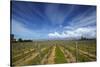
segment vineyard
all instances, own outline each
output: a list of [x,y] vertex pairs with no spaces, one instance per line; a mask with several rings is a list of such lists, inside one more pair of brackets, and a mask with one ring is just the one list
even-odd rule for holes
[[12,65],[15,66],[29,65],[33,65],[48,64],[53,64],[68,63],[84,62],[96,61],[96,41],[94,40],[76,40],[78,41],[73,40],[69,41],[65,40],[48,40],[46,41],[41,41],[25,42],[16,42],[11,44],[12,46],[12,59],[11,57]]

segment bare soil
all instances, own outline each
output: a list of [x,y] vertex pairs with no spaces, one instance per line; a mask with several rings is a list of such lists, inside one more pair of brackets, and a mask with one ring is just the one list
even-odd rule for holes
[[53,46],[50,56],[48,58],[48,64],[54,64],[55,62],[55,52],[56,46]]

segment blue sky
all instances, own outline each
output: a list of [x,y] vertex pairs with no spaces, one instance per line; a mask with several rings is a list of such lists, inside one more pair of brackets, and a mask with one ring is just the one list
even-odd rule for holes
[[96,6],[82,5],[77,5],[65,4],[67,5],[63,4],[54,4],[46,3],[32,2],[16,1],[12,1],[12,13],[11,15],[12,19],[11,17],[12,22],[11,20],[12,26],[12,32],[18,40],[18,38],[28,39],[32,39],[36,40],[41,39],[53,39],[58,38],[56,39],[60,38],[62,39],[64,38],[68,39],[73,38],[80,38],[82,36],[89,38],[96,38]]

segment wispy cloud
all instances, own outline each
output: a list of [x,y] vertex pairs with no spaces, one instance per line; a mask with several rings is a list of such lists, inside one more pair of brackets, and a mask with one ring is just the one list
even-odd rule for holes
[[[45,11],[46,15],[52,24],[56,25],[57,24],[62,24],[67,17],[69,17],[69,15],[73,12],[75,7],[73,6],[75,5],[70,5],[70,6],[55,4],[57,5],[53,4],[47,4],[45,8]],[[61,10],[61,9],[63,6],[64,9]],[[60,6],[61,8],[59,8]],[[69,9],[69,10],[68,11],[68,9]],[[64,10],[64,11],[63,12],[63,10]],[[62,7],[61,7],[61,6],[62,6]]]
[[70,26],[78,27],[89,26],[93,24],[96,24],[96,13],[93,12],[93,15],[92,12],[90,16],[83,16],[75,17],[73,21],[73,18],[71,23],[70,21]]

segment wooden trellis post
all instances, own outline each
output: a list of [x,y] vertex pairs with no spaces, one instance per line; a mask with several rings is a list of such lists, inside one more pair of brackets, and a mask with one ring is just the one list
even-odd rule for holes
[[78,44],[79,43],[75,42],[75,46],[76,52],[76,62],[78,62]]
[[[41,53],[40,44],[37,44],[38,48],[37,46],[39,54],[39,56],[40,60],[42,59],[41,57]],[[40,62],[39,60],[39,64]]]

